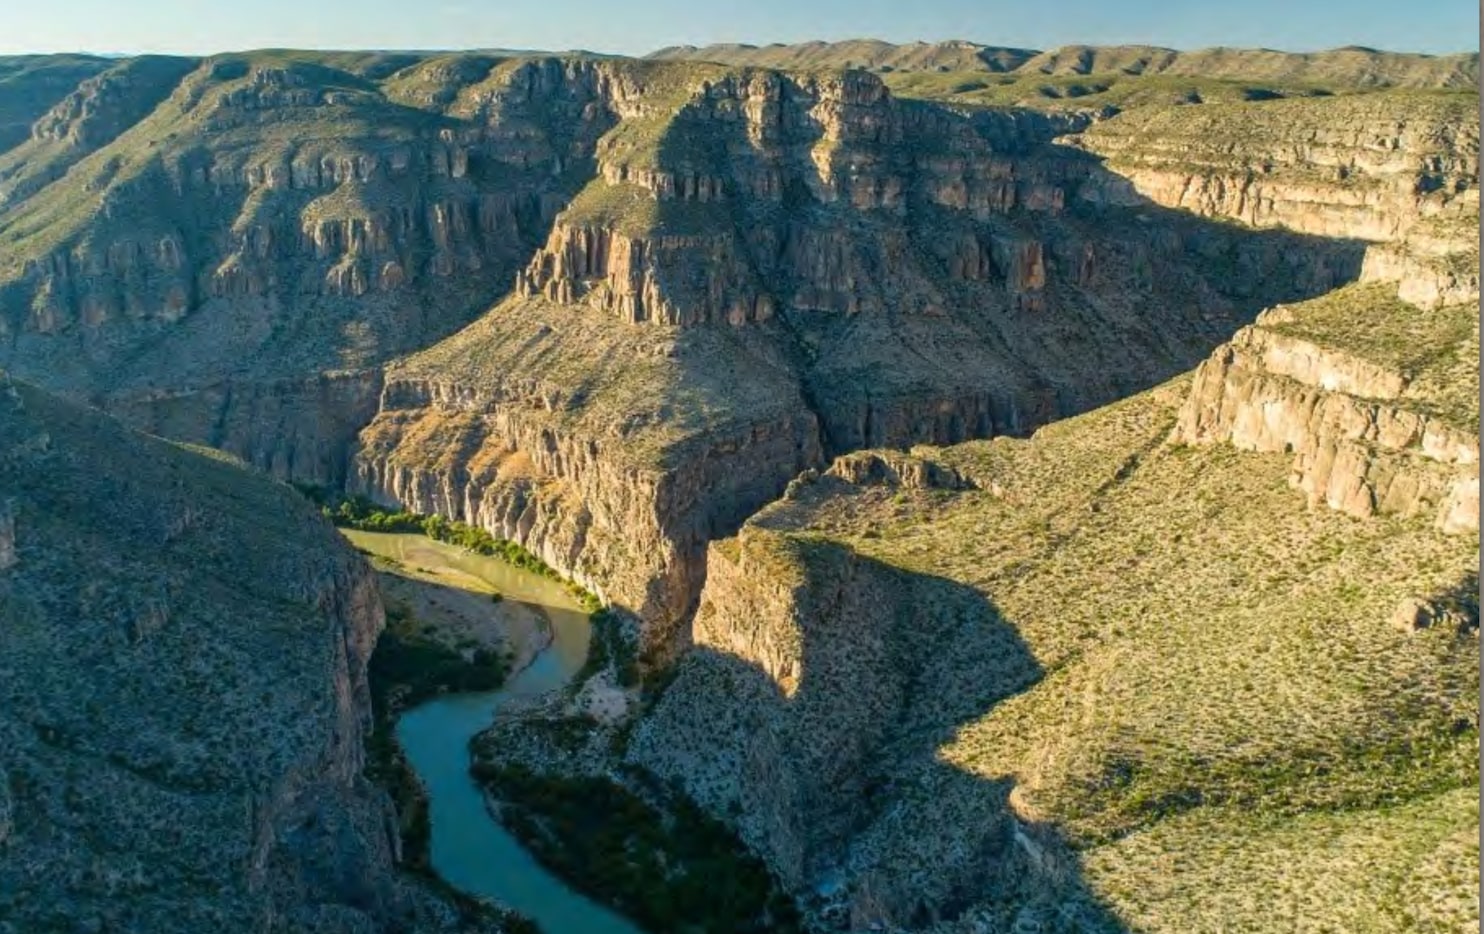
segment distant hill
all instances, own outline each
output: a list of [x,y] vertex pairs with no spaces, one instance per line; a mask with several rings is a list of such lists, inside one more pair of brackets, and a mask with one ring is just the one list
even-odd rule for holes
[[1067,46],[1047,51],[997,47],[959,40],[897,44],[864,39],[760,46],[733,44],[667,47],[650,54],[650,58],[696,60],[787,69],[853,67],[882,71],[975,71],[1024,75],[1163,74],[1233,80],[1260,80],[1333,84],[1352,87],[1463,88],[1478,84],[1478,53],[1439,56],[1381,51],[1355,46],[1310,53],[1294,53],[1263,49],[1212,48],[1185,52],[1152,46]]
[[8,149],[27,137],[32,123],[75,89],[79,83],[107,69],[112,63],[109,59],[91,55],[18,55],[0,57],[0,151]]

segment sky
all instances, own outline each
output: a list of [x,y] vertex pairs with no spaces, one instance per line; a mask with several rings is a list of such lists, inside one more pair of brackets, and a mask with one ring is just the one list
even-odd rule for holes
[[1044,49],[1066,44],[1144,43],[1186,49],[1220,45],[1306,51],[1348,45],[1437,53],[1479,50],[1478,0],[1001,0],[578,0],[187,0],[0,0],[0,53],[69,51],[206,53],[268,47],[383,49],[502,48],[603,51],[638,55],[666,45],[723,42],[769,43],[868,37],[897,41],[966,39],[987,44]]

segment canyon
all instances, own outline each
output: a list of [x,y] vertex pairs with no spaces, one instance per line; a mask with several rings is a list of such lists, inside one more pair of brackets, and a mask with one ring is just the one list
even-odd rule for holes
[[[283,482],[464,522],[521,545],[620,614],[646,676],[614,723],[593,727],[611,752],[573,768],[606,774],[621,763],[672,782],[761,856],[817,929],[942,931],[1287,928],[1313,916],[1348,930],[1380,911],[1388,924],[1454,926],[1464,915],[1449,866],[1478,861],[1464,839],[1479,820],[1462,795],[1475,757],[1478,509],[1478,56],[1252,52],[813,43],[805,46],[674,48],[640,59],[575,54],[291,52],[0,62],[0,128],[29,123],[0,154],[0,358],[12,402],[0,538],[0,587],[37,587],[28,553],[70,554],[60,538],[27,546],[45,502],[107,478],[97,552],[129,557],[160,535],[172,562],[205,539],[264,543],[241,576],[255,597],[313,606],[292,650],[249,644],[319,670],[230,674],[199,689],[253,693],[279,680],[268,721],[319,710],[246,784],[202,792],[248,804],[249,873],[210,881],[255,917],[351,918],[346,929],[461,923],[446,903],[398,873],[386,802],[359,777],[365,664],[382,612],[367,569],[282,485],[138,433],[221,450]],[[200,568],[163,571],[134,562],[94,592],[141,594],[76,612],[122,633],[192,633],[173,597]],[[26,760],[52,777],[81,739],[83,713],[37,687]],[[127,686],[180,645],[145,641],[109,682]],[[171,746],[221,763],[231,703],[210,734]],[[151,457],[181,465],[174,493],[144,483]],[[128,782],[134,750],[90,751]],[[1195,882],[1154,884],[1173,852]],[[125,522],[133,513],[161,518],[163,532]],[[22,654],[78,651],[39,641]]]

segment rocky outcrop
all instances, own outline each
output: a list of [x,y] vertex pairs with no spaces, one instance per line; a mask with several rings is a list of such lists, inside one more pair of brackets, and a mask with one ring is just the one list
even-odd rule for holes
[[1479,187],[1479,127],[1475,102],[1463,95],[1455,99],[1398,94],[1367,95],[1343,100],[1308,99],[1141,110],[1100,122],[1073,139],[1075,144],[1106,159],[1114,173],[1096,178],[1083,194],[1105,203],[1134,203],[1141,199],[1211,217],[1229,218],[1257,227],[1280,227],[1319,235],[1385,242],[1400,240],[1420,220],[1446,212],[1453,200]]
[[[742,837],[804,901],[824,930],[920,929],[953,918],[972,893],[995,892],[1010,902],[1060,899],[1071,874],[1065,856],[1031,820],[1018,821],[1006,800],[1008,786],[989,786],[931,763],[942,734],[930,725],[966,715],[974,702],[991,703],[1024,689],[1039,677],[1037,662],[978,594],[941,578],[905,573],[823,539],[812,543],[774,534],[768,526],[788,524],[789,505],[780,503],[734,538],[711,545],[706,589],[695,623],[695,643],[659,704],[638,726],[628,749],[629,760],[681,785],[710,812],[731,817]],[[832,472],[809,485],[808,504],[849,488]],[[908,804],[893,793],[910,786],[927,795]],[[953,801],[952,817],[934,806]]]
[[1323,504],[1363,518],[1378,514],[1432,515],[1446,531],[1478,529],[1478,516],[1470,506],[1477,503],[1479,444],[1473,433],[1408,407],[1400,398],[1409,381],[1407,375],[1353,356],[1258,327],[1244,328],[1197,370],[1192,390],[1172,439],[1190,444],[1229,443],[1242,450],[1295,454],[1293,484],[1307,494],[1312,504]]
[[303,500],[285,487],[234,465],[129,432],[106,416],[67,405],[24,386],[7,383],[0,392],[0,473],[9,561],[0,562],[0,613],[7,634],[0,652],[0,736],[4,736],[0,914],[20,931],[56,926],[186,932],[222,925],[291,930],[451,930],[456,913],[398,875],[396,826],[388,798],[363,778],[363,742],[371,721],[366,664],[383,623],[374,574]]
[[[377,420],[363,436],[353,486],[383,500],[458,517],[520,542],[644,619],[653,644],[679,644],[705,574],[705,544],[785,489],[790,476],[847,450],[1016,434],[1156,381],[1197,360],[1256,308],[1254,292],[1295,297],[1325,290],[1358,274],[1361,246],[1212,225],[1174,212],[1101,205],[1076,194],[1101,168],[1084,154],[1049,142],[1072,122],[1022,115],[972,115],[893,98],[875,76],[858,73],[804,76],[698,67],[694,71],[544,63],[519,66],[501,94],[529,85],[555,97],[599,94],[618,122],[594,148],[595,176],[554,219],[550,236],[516,279],[515,295],[464,331],[392,370]],[[1174,324],[1164,308],[1184,308]]]
[[957,490],[973,488],[973,483],[951,468],[938,463],[888,451],[864,451],[838,457],[829,467],[828,474],[857,486],[876,484],[913,490]]
[[[630,736],[626,759],[679,784],[767,859],[821,931],[1119,930],[1133,919],[1150,930],[1189,931],[1192,917],[1218,928],[1238,916],[1260,931],[1325,914],[1350,927],[1391,897],[1358,885],[1359,915],[1283,888],[1296,870],[1328,886],[1336,852],[1365,863],[1350,880],[1369,878],[1378,862],[1411,866],[1415,858],[1368,834],[1377,819],[1392,819],[1403,781],[1435,781],[1393,829],[1416,828],[1440,815],[1433,787],[1452,787],[1463,803],[1447,824],[1464,846],[1478,831],[1471,776],[1477,606],[1477,540],[1416,521],[1355,521],[1326,509],[1309,509],[1284,483],[1283,459],[1166,443],[1191,384],[1185,379],[1041,429],[1027,441],[1002,438],[937,450],[847,455],[823,475],[805,475],[731,539],[712,543],[692,649]],[[1306,349],[1274,342],[1265,348],[1287,372],[1355,387],[1373,377],[1351,360],[1312,361]],[[1275,861],[1270,840],[1250,849],[1252,789],[1297,815],[1282,831],[1301,837]],[[982,487],[951,490],[899,482],[918,465],[982,478]],[[1472,912],[1467,878],[1445,884],[1430,875],[1416,890],[1460,899],[1447,915],[1466,922]],[[1417,735],[1450,750],[1446,767],[1420,761],[1411,751]],[[1211,868],[1152,894],[1174,860]],[[1434,679],[1457,685],[1457,700],[1413,706],[1435,694]],[[1291,769],[1294,761],[1325,763],[1314,776]],[[1376,705],[1356,710],[1357,687]]]
[[[958,110],[894,97],[879,77],[854,70],[790,75],[759,69],[582,58],[405,57],[355,66],[313,56],[229,55],[201,64],[149,116],[73,167],[65,200],[79,208],[38,231],[0,216],[0,243],[12,264],[0,292],[0,365],[99,403],[153,432],[223,447],[285,478],[352,488],[423,511],[443,511],[520,541],[668,634],[682,632],[704,577],[705,543],[781,492],[794,474],[850,450],[1016,434],[1161,381],[1195,363],[1263,306],[1320,293],[1359,274],[1364,244],[1207,222],[1140,197],[1107,196],[1125,184],[1085,150],[1058,144],[1058,134],[1090,128],[1088,116]],[[372,371],[420,347],[381,382]],[[161,203],[192,205],[177,216],[147,209]]]
[[[211,395],[227,381],[249,396],[274,393],[272,386],[317,379],[321,372],[371,367],[444,337],[502,296],[542,238],[613,114],[603,104],[593,67],[572,65],[571,81],[556,81],[541,64],[490,77],[493,60],[462,80],[482,86],[478,95],[433,103],[426,112],[394,101],[437,75],[408,75],[405,83],[382,85],[306,57],[226,56],[209,61],[174,84],[145,121],[114,99],[132,86],[111,71],[39,131],[36,146],[97,148],[46,193],[68,209],[48,216],[41,231],[0,214],[5,263],[0,273],[0,364],[58,390],[137,412],[141,397]],[[182,437],[206,441],[217,431],[214,423],[173,420]],[[105,116],[121,126],[83,131]],[[152,62],[130,60],[134,73]]]

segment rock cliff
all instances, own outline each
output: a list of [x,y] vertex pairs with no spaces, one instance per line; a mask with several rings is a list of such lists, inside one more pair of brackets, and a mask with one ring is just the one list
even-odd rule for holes
[[[1256,294],[1301,296],[1324,291],[1359,274],[1361,244],[1209,224],[1149,203],[1106,205],[1086,195],[1104,170],[1083,152],[1050,142],[1068,123],[1019,115],[975,115],[894,99],[878,79],[860,72],[801,77],[699,66],[683,72],[654,66],[633,72],[613,108],[617,121],[595,146],[595,176],[555,218],[549,238],[517,278],[515,294],[465,331],[389,369],[380,412],[357,453],[357,489],[421,509],[445,510],[520,541],[642,617],[661,646],[692,611],[704,574],[705,543],[778,495],[794,474],[847,450],[1018,433],[1156,381],[1193,362],[1264,300]],[[590,80],[581,69],[560,73],[584,89]]]
[[[1292,483],[1317,502],[1363,518],[1379,513],[1429,516],[1447,531],[1478,530],[1479,447],[1477,436],[1477,387],[1478,325],[1473,304],[1426,312],[1387,297],[1387,286],[1364,286],[1341,291],[1314,303],[1270,310],[1197,369],[1194,386],[1172,437],[1191,444],[1225,442],[1243,450],[1294,454]],[[1369,350],[1384,363],[1360,356]],[[1405,356],[1393,362],[1384,358],[1399,353]],[[1390,354],[1375,353],[1377,343]]]
[[[580,100],[542,100],[539,80],[488,78],[498,60],[473,57],[459,69],[415,56],[323,56],[265,53],[206,60],[131,60],[89,82],[34,126],[32,141],[7,154],[9,203],[0,209],[4,261],[0,276],[0,360],[20,375],[115,408],[146,425],[167,422],[184,438],[232,444],[239,439],[205,415],[249,421],[256,399],[292,390],[307,405],[323,372],[366,368],[449,334],[506,292],[572,187],[608,115]],[[275,469],[294,459],[293,454],[245,438],[238,452]],[[351,437],[336,438],[338,467],[310,465],[308,476],[341,471]],[[240,410],[220,411],[222,397],[249,402]],[[330,419],[354,416],[355,405],[328,411]]]
[[458,913],[398,874],[396,827],[389,800],[360,775],[370,714],[365,664],[382,625],[381,602],[370,570],[293,491],[231,463],[136,435],[99,413],[73,407],[7,378],[0,388],[0,730],[0,925],[8,930],[125,929],[186,932],[214,928],[341,931],[454,930]]
[[1477,120],[1450,95],[1405,92],[1095,114],[964,108],[896,97],[878,75],[845,70],[792,73],[706,63],[540,56],[267,53],[119,62],[56,105],[12,154],[11,201],[0,207],[0,364],[162,434],[220,446],[284,477],[350,488],[426,511],[445,511],[521,542],[643,617],[666,644],[696,606],[709,541],[782,492],[791,476],[848,450],[1016,434],[1150,386],[1193,365],[1264,307],[1314,296],[1358,277],[1401,280],[1447,304],[1471,287],[1467,269],[1438,262],[1433,242],[1464,213],[1477,176]]
[[1104,177],[1111,185],[1094,195],[1109,200],[1136,196],[1205,216],[1226,218],[1259,227],[1277,226],[1327,236],[1351,237],[1381,243],[1399,240],[1419,221],[1446,212],[1452,202],[1470,192],[1477,211],[1479,128],[1475,95],[1391,92],[1337,99],[1313,98],[1173,108],[1145,108],[1096,124],[1077,137],[1075,143],[1104,158],[1115,172]]
[[[627,746],[628,759],[682,785],[769,860],[823,930],[1186,930],[1238,925],[1273,931],[1306,924],[1468,927],[1476,911],[1467,869],[1477,828],[1476,637],[1477,533],[1441,534],[1433,511],[1358,520],[1326,508],[1308,509],[1287,483],[1291,456],[1169,443],[1209,376],[1204,373],[1040,430],[1027,442],[1007,439],[883,456],[853,455],[827,474],[801,480],[730,539],[712,543],[692,649]],[[1358,361],[1292,359],[1293,367],[1321,366],[1337,380],[1378,379]]]

